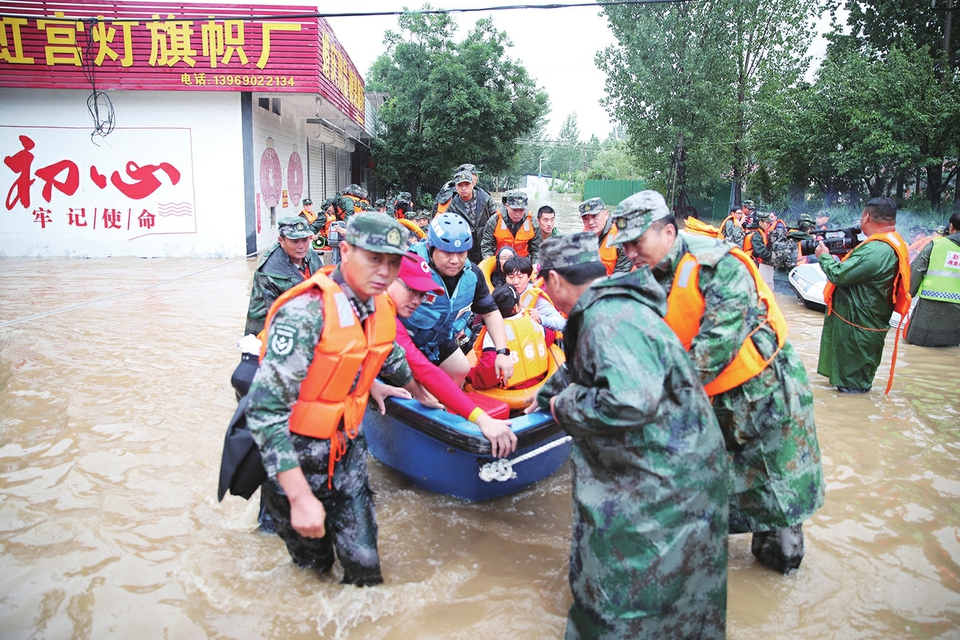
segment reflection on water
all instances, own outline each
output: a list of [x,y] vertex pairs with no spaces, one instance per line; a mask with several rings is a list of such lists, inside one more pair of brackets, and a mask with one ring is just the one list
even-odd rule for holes
[[[0,258],[4,286],[0,299],[0,324],[162,283],[136,292],[0,328],[0,636],[5,638],[204,637],[474,638],[491,633],[528,639],[561,637],[570,600],[566,579],[571,517],[568,468],[519,495],[475,505],[413,489],[374,461],[370,470],[377,497],[385,585],[367,590],[339,586],[337,574],[320,577],[292,566],[280,540],[256,533],[256,501],[215,497],[222,434],[236,404],[228,380],[239,355],[234,346],[242,330],[253,262],[179,259],[36,260]],[[903,345],[891,395],[838,396],[821,377],[812,375],[828,502],[807,525],[807,555],[801,571],[785,578],[756,566],[746,535],[731,537],[728,632],[731,638],[833,638],[956,637],[960,622],[960,447],[956,374],[960,349],[933,350]],[[822,317],[781,296],[793,340],[810,372],[815,368]],[[576,198],[552,198],[562,230],[577,229]],[[878,371],[878,388],[889,369]]]

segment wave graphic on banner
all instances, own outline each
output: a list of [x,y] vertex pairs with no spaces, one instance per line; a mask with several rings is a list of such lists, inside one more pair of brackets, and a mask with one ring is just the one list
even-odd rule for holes
[[173,217],[192,216],[193,214],[191,202],[181,202],[179,203],[158,203],[158,217]]

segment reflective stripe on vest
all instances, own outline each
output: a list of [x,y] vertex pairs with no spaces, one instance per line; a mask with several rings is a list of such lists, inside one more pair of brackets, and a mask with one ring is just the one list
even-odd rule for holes
[[[505,387],[510,388],[542,376],[547,372],[549,364],[545,339],[545,332],[541,325],[530,318],[528,310],[524,310],[522,317],[516,318],[505,318],[504,323],[507,345],[511,352],[510,356],[514,365],[514,373],[507,381]],[[474,348],[478,361],[482,354],[486,329],[485,325],[479,332]]]
[[[751,337],[763,324],[769,324],[777,335],[778,351],[785,343],[788,329],[786,321],[775,301],[773,293],[763,280],[755,263],[745,252],[732,247],[730,253],[744,264],[754,281],[760,302],[766,306],[767,312],[765,319],[744,341],[734,359],[711,381],[703,386],[709,396],[714,396],[739,386],[759,374],[770,362],[759,353]],[[702,318],[705,308],[705,301],[699,287],[699,263],[694,255],[688,252],[680,259],[667,301],[668,311],[664,319],[677,335],[686,350],[691,348],[693,340],[699,332]]]
[[928,269],[924,276],[919,294],[921,298],[937,301],[956,303],[960,304],[960,247],[947,238],[936,238],[933,243]]
[[515,236],[506,223],[503,214],[497,213],[498,218],[494,231],[494,236],[496,243],[495,256],[504,247],[510,247],[518,256],[525,257],[529,256],[528,242],[536,236],[530,213],[525,214],[525,218]]
[[271,308],[266,319],[267,335],[273,317],[279,308],[290,299],[316,287],[321,291],[323,298],[323,327],[321,337],[314,350],[314,357],[300,386],[299,396],[291,411],[289,426],[291,433],[329,440],[338,430],[341,424],[348,437],[355,438],[365,409],[370,387],[392,349],[396,334],[395,318],[384,293],[375,297],[375,311],[362,326],[345,293],[328,275],[334,267],[328,266],[309,279],[281,294]]
[[[852,255],[861,247],[872,241],[881,241],[889,245],[896,253],[898,260],[898,269],[892,284],[891,299],[895,311],[903,316],[909,312],[911,300],[909,291],[910,269],[907,245],[899,234],[895,232],[888,232],[880,234],[874,234],[869,237],[855,249],[844,256],[840,262],[844,261]],[[827,308],[827,314],[833,313],[832,297],[836,288],[834,284],[828,280],[824,287],[823,297]]]
[[610,245],[617,234],[618,227],[612,224],[610,230],[600,243],[599,250],[600,258],[606,269],[608,276],[613,274],[616,266],[618,257],[617,246]]

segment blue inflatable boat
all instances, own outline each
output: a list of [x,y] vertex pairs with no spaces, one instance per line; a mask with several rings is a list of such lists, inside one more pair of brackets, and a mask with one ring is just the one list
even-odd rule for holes
[[[415,400],[391,398],[387,400],[387,415],[381,415],[375,408],[367,410],[362,425],[370,453],[378,460],[413,485],[434,492],[458,497],[471,501],[481,501],[517,492],[555,473],[570,454],[570,442],[563,441],[543,452],[517,463],[513,470],[515,477],[503,481],[495,479],[488,481],[481,479],[480,472],[485,465],[497,461],[492,457],[489,443],[475,424],[445,411],[427,408]],[[539,411],[511,419],[511,425],[518,438],[518,448],[508,459],[512,460],[564,438],[564,434],[549,414]]]

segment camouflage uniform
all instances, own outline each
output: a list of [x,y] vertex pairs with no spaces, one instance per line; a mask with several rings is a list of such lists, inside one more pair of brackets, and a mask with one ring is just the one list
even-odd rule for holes
[[[767,311],[759,301],[756,284],[744,265],[730,253],[731,247],[722,241],[687,234],[679,235],[663,260],[651,272],[669,296],[680,259],[690,251],[700,264],[699,287],[706,306],[689,354],[703,384],[711,382],[733,360],[744,341],[751,338],[762,356],[770,361],[767,367],[745,383],[713,397],[713,408],[724,436],[729,464],[730,533],[754,532],[753,553],[765,565],[785,573],[798,567],[803,556],[802,522],[824,503],[824,487],[819,447],[815,429],[812,392],[802,363],[789,341],[777,352],[777,336],[769,324],[762,324]],[[631,208],[630,201],[642,192],[624,201],[616,214],[618,226],[623,227],[617,239],[627,243],[643,234],[653,220],[670,216],[665,203],[658,217]]]
[[742,226],[733,220],[728,220],[724,223],[723,230],[724,240],[732,245],[742,250],[746,234]]
[[[771,251],[771,263],[775,270],[774,274],[775,292],[780,293],[793,293],[793,289],[789,283],[789,273],[798,263],[798,258],[799,243],[804,240],[813,240],[812,236],[804,230],[813,230],[816,221],[808,214],[801,214],[798,224],[799,229],[782,230],[774,237],[774,233],[770,233]],[[802,263],[816,260],[806,260],[813,255],[804,258]]]
[[[525,193],[519,190],[514,190],[507,194],[507,200],[506,207],[525,208],[524,215],[519,222],[513,222],[505,209],[500,214],[505,224],[514,236],[528,220],[534,231],[534,235],[527,243],[527,256],[531,262],[535,264],[539,261],[539,252],[542,238],[539,226],[527,208],[528,199]],[[481,254],[484,258],[492,256],[497,252],[497,241],[495,234],[499,218],[496,214],[487,221],[482,233]]]
[[[277,242],[266,251],[261,257],[253,277],[253,282],[249,302],[245,330],[245,334],[257,334],[263,329],[265,318],[270,307],[280,294],[322,268],[322,260],[313,249],[309,249],[304,259],[309,273],[301,271],[290,259]],[[293,239],[308,237],[313,234],[306,222],[297,217],[281,219],[278,223],[281,235]]]
[[[473,187],[473,196],[468,202],[464,202],[457,193],[453,196],[446,211],[458,214],[466,220],[471,229],[473,237],[473,244],[467,255],[468,259],[475,264],[479,264],[483,257],[481,251],[482,234],[485,227],[490,218],[495,216],[499,210],[499,206],[486,191],[478,187]],[[460,171],[454,177],[454,184],[473,180],[472,172],[466,171]]]
[[[567,366],[547,381],[537,397],[541,407],[548,409],[550,396],[555,396],[554,412],[561,427],[573,437],[572,465],[574,516],[569,578],[573,597],[565,638],[723,638],[726,630],[727,507],[722,439],[707,398],[681,344],[660,317],[665,311],[664,295],[645,268],[596,281],[585,291],[571,311],[565,334]],[[542,256],[544,271],[585,260],[598,262],[596,234],[585,232],[545,240]]]
[[[346,438],[346,451],[335,466],[331,487],[327,487],[331,441],[291,433],[288,426],[291,410],[300,393],[300,386],[314,357],[314,350],[324,331],[322,292],[314,288],[289,300],[277,310],[269,328],[266,353],[251,387],[247,418],[248,426],[261,451],[264,466],[268,477],[262,488],[268,511],[293,560],[301,567],[312,567],[322,572],[333,566],[334,548],[344,570],[343,583],[362,586],[382,583],[377,546],[377,530],[372,493],[368,482],[366,462],[367,446],[362,432],[354,439]],[[323,504],[326,511],[326,537],[319,539],[301,537],[291,526],[289,501],[276,477],[278,473],[300,466],[314,494]],[[395,344],[381,370],[380,377],[395,385],[406,385],[412,378],[402,347]],[[346,294],[359,321],[363,322],[374,311],[374,300],[360,301],[346,284],[338,267],[330,276]],[[347,239],[354,235],[352,223],[347,232]],[[399,223],[387,220],[397,228],[399,244]],[[354,246],[366,247],[354,237]],[[373,213],[362,217],[387,217]]]

